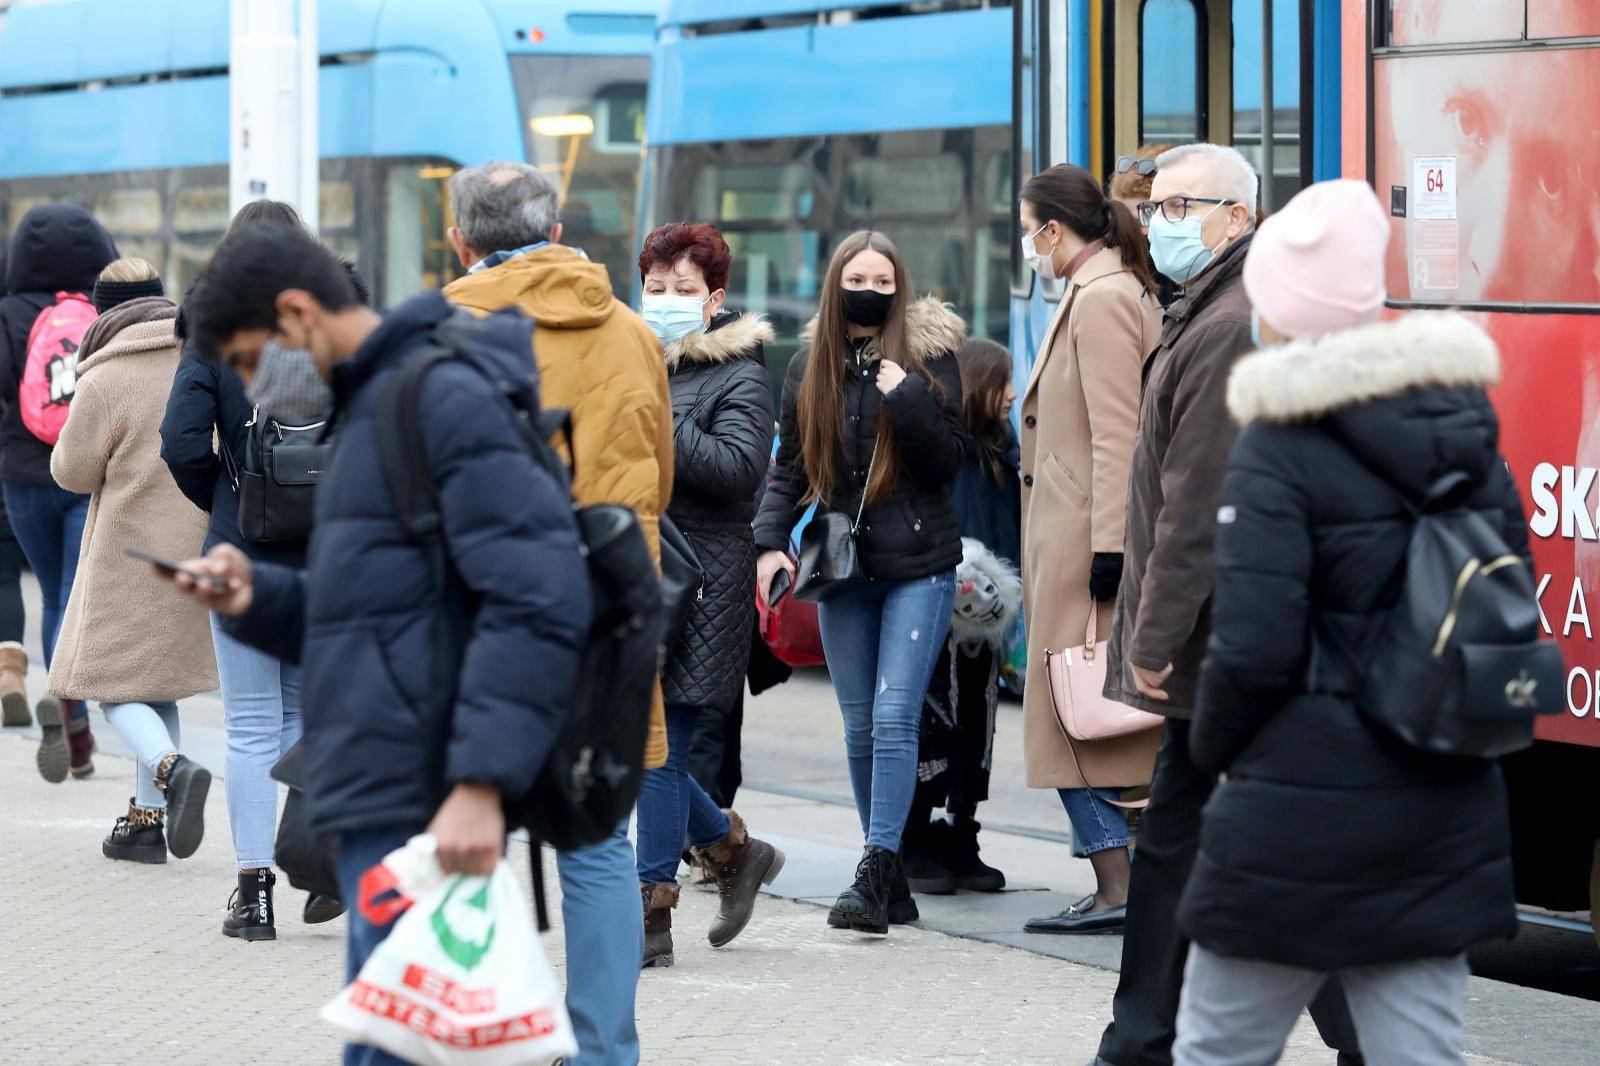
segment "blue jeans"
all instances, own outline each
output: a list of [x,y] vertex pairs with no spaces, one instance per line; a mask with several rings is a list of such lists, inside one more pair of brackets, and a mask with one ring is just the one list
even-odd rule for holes
[[578,1056],[566,1060],[568,1066],[635,1066],[641,1059],[635,1016],[635,1002],[644,942],[642,906],[626,818],[610,838],[590,847],[557,854],[566,950],[567,984],[566,1003],[579,1047]]
[[901,582],[867,582],[836,594],[819,603],[819,620],[824,651],[844,719],[846,752],[854,797],[867,845],[898,851],[917,780],[918,737],[923,704],[929,681],[947,636],[954,599],[954,572],[947,571],[931,577]]
[[[13,532],[39,582],[42,602],[41,634],[46,667],[50,665],[60,626],[75,578],[89,504],[90,496],[70,493],[54,485],[39,485],[27,482],[6,481],[2,489]],[[88,713],[77,701],[63,701],[63,705],[75,719]]]
[[301,736],[300,675],[298,666],[286,664],[235,639],[212,618],[212,630],[224,707],[224,721],[228,748],[224,772],[229,817],[238,866],[241,870],[270,867],[274,863],[278,784],[270,776],[271,768]]
[[[360,912],[360,881],[363,873],[411,838],[421,827],[385,828],[346,832],[341,835],[337,867],[341,897],[347,904],[347,950],[346,983],[353,981],[370,955],[392,930],[393,922],[380,926],[369,923]],[[345,1044],[342,1059],[343,1066],[403,1066],[405,1061],[370,1045]]]
[[1106,801],[1120,798],[1114,791],[1079,788],[1061,788],[1057,790],[1071,823],[1075,849],[1085,855],[1130,845],[1132,840],[1123,810]]
[[696,727],[702,712],[699,708],[668,705],[665,711],[668,741],[667,765],[646,772],[637,807],[637,881],[647,884],[674,882],[685,842],[696,847],[709,847],[725,838],[730,826],[729,819],[687,771]]
[[134,802],[137,807],[148,809],[166,809],[165,795],[155,786],[155,771],[162,759],[178,750],[181,735],[177,703],[169,701],[101,703],[104,716],[136,756],[136,786]]

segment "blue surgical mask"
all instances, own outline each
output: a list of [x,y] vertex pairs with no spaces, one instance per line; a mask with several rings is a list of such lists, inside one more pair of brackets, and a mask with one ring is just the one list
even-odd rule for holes
[[684,336],[704,328],[703,308],[707,298],[666,294],[647,294],[642,297],[641,306],[642,317],[664,346],[669,345]]
[[1157,270],[1180,285],[1187,285],[1207,269],[1215,259],[1218,251],[1206,246],[1202,233],[1203,222],[1216,210],[1227,204],[1217,204],[1203,216],[1190,215],[1180,222],[1169,221],[1158,212],[1149,227],[1149,241],[1153,260]]
[[1256,309],[1252,308],[1251,313],[1251,336],[1254,347],[1258,349],[1264,347],[1264,344],[1261,332],[1261,322],[1259,313]]

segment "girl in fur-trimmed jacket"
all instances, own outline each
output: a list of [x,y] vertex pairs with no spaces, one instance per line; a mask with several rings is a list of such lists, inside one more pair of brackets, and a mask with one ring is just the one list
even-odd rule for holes
[[[1021,611],[1020,546],[1020,495],[1018,442],[1008,416],[1015,400],[1009,351],[991,340],[968,340],[958,355],[964,396],[963,408],[968,434],[952,494],[963,539],[963,559],[956,572],[956,595],[949,636],[927,690],[919,739],[918,783],[904,839],[904,861],[910,887],[916,892],[999,891],[1005,886],[1004,874],[979,859],[977,805],[987,798],[1002,664],[1006,641]],[[946,818],[931,818],[936,808],[943,808]]]
[[671,913],[678,900],[677,868],[686,840],[718,887],[722,905],[707,937],[715,948],[731,942],[749,922],[761,883],[770,883],[784,864],[782,852],[751,836],[736,811],[720,810],[687,770],[693,736],[701,716],[730,714],[742,696],[755,608],[755,545],[751,526],[757,493],[766,474],[773,435],[772,402],[762,348],[775,334],[759,316],[723,312],[731,255],[720,233],[712,225],[675,223],[658,228],[647,237],[638,262],[644,287],[641,314],[662,343],[668,367],[674,426],[674,488],[668,511],[696,552],[705,575],[678,642],[669,652],[662,676],[668,743],[666,766],[647,772],[638,803],[637,861],[646,930],[643,966],[672,966]]

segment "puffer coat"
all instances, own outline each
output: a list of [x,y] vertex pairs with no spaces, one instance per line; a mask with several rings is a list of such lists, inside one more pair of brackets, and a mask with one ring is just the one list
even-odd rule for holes
[[751,527],[756,497],[767,471],[774,430],[771,393],[762,346],[776,337],[770,326],[755,315],[723,314],[714,319],[709,330],[691,333],[666,348],[674,423],[674,489],[668,512],[693,547],[704,569],[704,580],[688,616],[683,635],[669,655],[662,675],[663,696],[667,704],[730,711],[741,696],[751,646],[750,635],[754,615],[755,549]]
[[535,463],[503,395],[536,388],[529,321],[511,313],[491,317],[459,359],[431,370],[421,386],[422,436],[452,561],[475,611],[460,666],[454,707],[444,712],[430,700],[438,597],[424,549],[404,532],[382,466],[375,423],[380,391],[398,366],[434,340],[433,330],[453,312],[439,293],[424,293],[395,308],[333,377],[339,432],[331,461],[316,496],[316,521],[305,571],[260,563],[250,610],[224,623],[236,638],[304,669],[304,741],[310,818],[317,833],[395,826],[421,830],[456,783],[488,783],[510,798],[527,792],[569,714],[590,611],[589,588],[568,492]]
[[[1407,318],[1264,351],[1239,362],[1228,385],[1229,408],[1243,425],[1222,484],[1212,625],[1190,740],[1195,764],[1226,776],[1205,808],[1199,855],[1179,910],[1186,935],[1216,953],[1321,970],[1447,956],[1515,929],[1508,811],[1501,771],[1494,762],[1426,756],[1373,731],[1347,693],[1359,691],[1361,654],[1395,602],[1413,523],[1404,493],[1417,500],[1444,474],[1465,473],[1477,487],[1468,504],[1493,524],[1513,551],[1527,558],[1526,522],[1511,477],[1497,450],[1499,425],[1484,389],[1499,377],[1494,342],[1463,316],[1416,313]],[[1315,681],[1309,669],[1313,633],[1318,634]]]
[[[906,466],[887,499],[866,506],[857,540],[863,570],[870,580],[896,582],[928,577],[955,568],[962,560],[961,534],[950,491],[962,461],[965,430],[961,416],[962,390],[956,355],[965,339],[965,323],[940,301],[930,296],[914,301],[907,310],[905,342],[923,361],[929,376],[913,372],[886,397],[876,386],[878,354],[875,342],[864,345],[847,364],[844,386],[844,429],[836,451],[837,484],[818,508],[855,516],[868,478],[880,416],[891,419]],[[784,383],[775,470],[755,523],[755,543],[763,550],[786,550],[792,529],[805,510],[809,487],[802,457],[797,397],[811,351],[806,347],[792,359]]]

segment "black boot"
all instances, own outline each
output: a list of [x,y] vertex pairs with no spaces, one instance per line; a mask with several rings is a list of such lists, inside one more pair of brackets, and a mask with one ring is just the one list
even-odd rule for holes
[[890,924],[907,924],[917,921],[920,916],[918,907],[913,897],[902,858],[895,854],[892,858],[887,909],[887,917]]
[[273,904],[273,889],[276,879],[270,868],[239,870],[237,888],[231,897],[223,924],[223,935],[248,941],[267,941],[276,939]]
[[998,892],[1004,889],[1006,882],[1004,873],[984,863],[979,856],[978,832],[981,827],[975,820],[963,818],[953,825],[945,824],[939,835],[944,843],[943,851],[946,863],[952,872],[960,889],[977,892]]
[[854,883],[838,897],[828,916],[828,926],[879,934],[888,933],[890,899],[896,878],[904,880],[903,870],[897,854],[876,846],[868,846],[858,864]]
[[956,876],[946,861],[944,851],[945,836],[937,831],[948,824],[941,820],[936,822],[908,823],[902,839],[903,868],[911,891],[923,894],[943,895],[955,893],[959,886]]
[[172,856],[182,859],[192,856],[201,843],[204,831],[204,808],[211,781],[211,772],[179,753],[172,753],[163,758],[156,770],[155,785],[165,796],[167,803],[168,841]]
[[159,865],[167,861],[167,844],[163,830],[164,811],[160,809],[139,808],[131,798],[127,815],[118,818],[111,833],[104,839],[102,849],[105,856],[112,859]]

